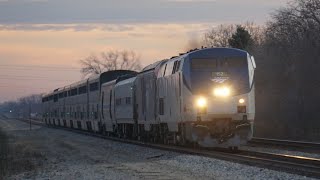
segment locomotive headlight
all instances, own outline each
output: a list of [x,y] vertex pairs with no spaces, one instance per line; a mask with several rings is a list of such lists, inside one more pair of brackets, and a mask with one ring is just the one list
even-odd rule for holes
[[240,100],[239,98],[239,103],[241,104],[245,103],[245,101],[242,97]]
[[196,103],[197,107],[202,108],[207,106],[207,102],[206,98],[202,97],[200,97],[196,99]]
[[226,87],[221,87],[214,89],[214,91],[213,92],[215,96],[224,97],[226,97],[230,95],[230,88]]

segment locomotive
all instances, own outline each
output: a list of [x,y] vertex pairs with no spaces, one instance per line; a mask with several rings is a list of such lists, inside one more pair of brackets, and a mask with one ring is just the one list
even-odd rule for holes
[[108,71],[101,74],[55,90],[43,96],[43,121],[47,124],[72,128],[124,138],[165,143],[179,144],[184,145],[190,143],[197,144],[204,147],[236,148],[247,143],[252,137],[255,112],[254,79],[254,72],[256,65],[253,57],[247,51],[231,48],[206,48],[193,50],[175,57],[159,61],[147,66],[140,72],[125,70]]

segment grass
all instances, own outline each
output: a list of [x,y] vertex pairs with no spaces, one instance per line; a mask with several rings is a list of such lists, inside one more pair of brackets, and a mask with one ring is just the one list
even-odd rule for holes
[[8,142],[8,136],[4,133],[2,129],[0,127],[0,179],[2,179],[7,175],[8,171],[8,155],[9,151]]
[[18,174],[23,173],[36,173],[37,169],[42,165],[43,155],[36,149],[33,146],[30,142],[26,142],[10,137],[0,128],[0,180],[5,179],[9,176]]

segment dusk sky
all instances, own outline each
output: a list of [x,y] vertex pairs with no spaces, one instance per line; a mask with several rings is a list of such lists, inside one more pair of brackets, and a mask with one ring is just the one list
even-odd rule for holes
[[219,24],[242,23],[248,21],[263,25],[270,17],[270,13],[286,4],[287,0],[119,0],[113,1],[107,0],[1,0],[0,2],[0,103],[8,100],[12,100],[29,94],[46,92],[58,87],[66,85],[81,79],[79,59],[111,49],[124,49],[133,50],[141,55],[141,61],[143,66],[158,60],[171,57],[184,50],[189,40],[193,38],[200,38],[205,31]]

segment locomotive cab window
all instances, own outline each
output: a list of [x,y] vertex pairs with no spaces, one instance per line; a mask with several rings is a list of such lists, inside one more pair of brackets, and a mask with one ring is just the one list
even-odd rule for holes
[[204,59],[200,59],[195,58],[191,60],[191,83],[190,85],[194,94],[207,94],[211,93],[213,89],[222,85],[223,84],[229,86],[232,91],[231,94],[234,95],[241,94],[249,92],[250,88],[249,83],[249,77],[248,70],[247,57],[238,56],[240,57],[219,57]]

